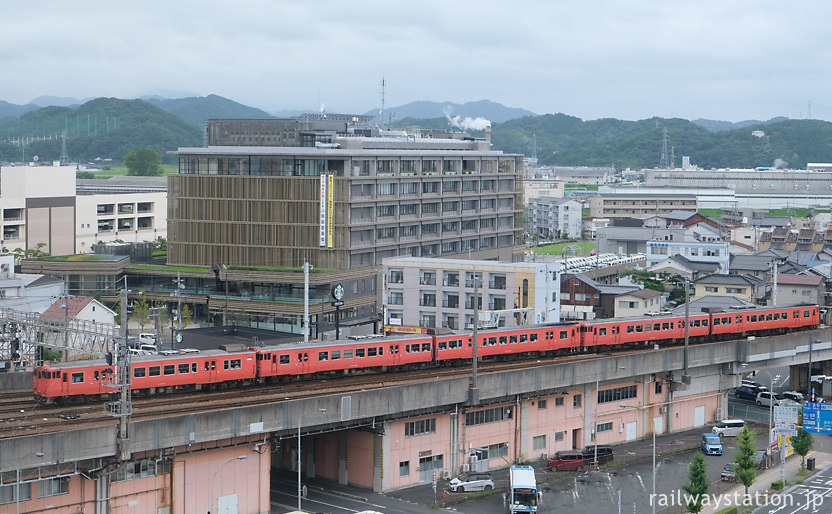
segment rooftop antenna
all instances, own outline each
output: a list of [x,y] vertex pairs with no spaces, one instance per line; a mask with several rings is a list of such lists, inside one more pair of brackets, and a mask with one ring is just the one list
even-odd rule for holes
[[385,96],[385,90],[386,82],[383,75],[381,82],[381,107],[379,116],[380,124],[383,125],[384,123],[384,118]]
[[807,114],[807,119],[812,119],[811,106],[811,100],[808,101]]

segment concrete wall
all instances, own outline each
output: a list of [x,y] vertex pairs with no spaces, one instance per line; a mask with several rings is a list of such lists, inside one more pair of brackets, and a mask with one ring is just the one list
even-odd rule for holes
[[0,390],[4,391],[25,390],[31,391],[33,388],[33,372],[7,372],[3,373],[0,373]]

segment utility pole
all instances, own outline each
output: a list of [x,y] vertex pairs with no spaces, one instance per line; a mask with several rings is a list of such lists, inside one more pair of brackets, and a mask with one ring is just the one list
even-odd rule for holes
[[119,389],[119,399],[108,404],[110,415],[119,419],[119,427],[117,436],[118,456],[120,461],[130,460],[131,453],[129,447],[128,421],[132,413],[130,358],[128,347],[127,302],[126,276],[125,278],[125,286],[120,292],[120,317],[121,335],[113,351],[108,354],[108,363],[112,365],[114,369],[113,383],[109,385]]
[[473,273],[474,290],[473,297],[473,343],[472,366],[472,378],[470,396],[470,400],[473,406],[478,404],[478,381],[477,377],[478,365],[478,319],[479,313],[478,304],[479,297],[478,284],[479,282],[476,270],[476,266],[473,266]]
[[310,336],[309,323],[309,273],[311,266],[305,258],[304,260],[303,268],[304,274],[304,312],[303,325],[304,343],[308,345]]

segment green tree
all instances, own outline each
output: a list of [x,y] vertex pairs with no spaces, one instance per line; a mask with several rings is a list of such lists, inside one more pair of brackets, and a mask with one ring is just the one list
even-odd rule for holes
[[146,148],[144,149],[132,151],[127,153],[124,158],[124,163],[128,170],[128,175],[143,176],[156,176],[161,174],[161,158],[158,153],[151,149]]
[[689,482],[682,488],[691,496],[686,501],[685,508],[687,512],[696,513],[702,511],[702,503],[704,496],[708,491],[709,483],[706,473],[706,465],[703,457],[701,453],[697,453],[694,458],[689,467]]
[[143,331],[145,325],[147,325],[150,321],[150,311],[149,306],[146,300],[142,297],[137,299],[133,301],[132,316],[139,324]]
[[805,456],[807,455],[813,444],[813,438],[812,434],[803,430],[803,411],[801,407],[799,410],[799,416],[798,423],[800,427],[796,436],[791,437],[791,443],[795,452],[796,453],[801,456],[801,470],[803,470],[805,465]]
[[159,253],[167,253],[167,242],[166,238],[160,236],[155,240],[153,242],[153,250],[154,254]]
[[735,458],[736,462],[736,475],[738,479],[745,487],[745,494],[748,495],[748,489],[754,481],[756,477],[756,468],[753,457],[756,450],[754,439],[756,434],[752,431],[748,431],[747,425],[740,434],[737,441],[738,447],[738,451]]
[[182,324],[183,328],[187,328],[191,324],[193,320],[193,312],[189,305],[185,304],[182,308],[181,317],[182,315]]

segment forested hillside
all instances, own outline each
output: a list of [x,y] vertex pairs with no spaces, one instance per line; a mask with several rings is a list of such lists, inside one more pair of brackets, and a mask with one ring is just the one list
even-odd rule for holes
[[[49,107],[30,112],[0,126],[0,160],[14,162],[31,159],[34,154],[44,161],[59,160],[61,151],[61,134],[66,130],[68,157],[73,162],[87,162],[99,157],[120,161],[128,151],[149,147],[163,156],[163,162],[176,163],[176,156],[166,154],[182,146],[203,146],[203,130],[170,113],[158,108],[143,100],[123,100],[112,98],[97,98],[74,109],[65,107]],[[11,142],[22,136],[29,138],[25,148]]]

